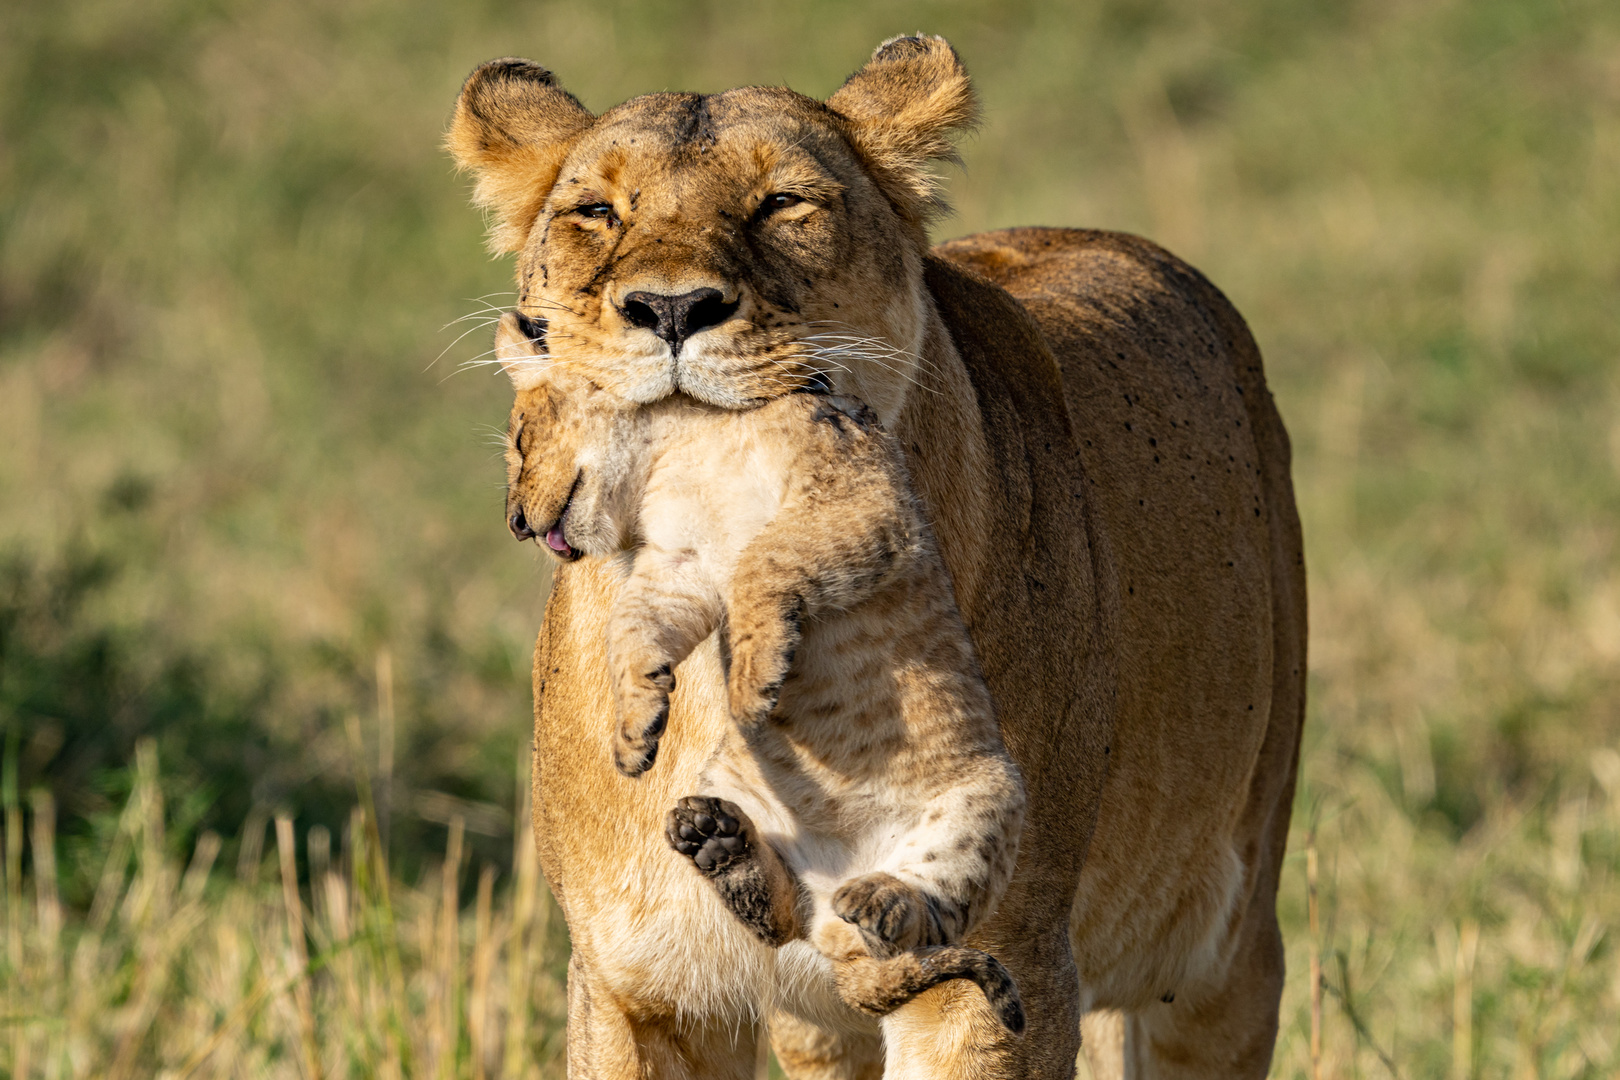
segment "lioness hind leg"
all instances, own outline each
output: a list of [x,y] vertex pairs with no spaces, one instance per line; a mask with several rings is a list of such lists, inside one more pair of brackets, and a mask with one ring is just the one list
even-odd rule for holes
[[1243,922],[1236,930],[1241,939],[1221,980],[1179,988],[1171,1002],[1157,1003],[1124,1015],[1124,1075],[1181,1080],[1266,1077],[1278,1031],[1278,1009],[1284,981],[1283,945],[1275,916],[1275,890],[1260,889],[1252,897]]
[[681,798],[666,818],[666,836],[672,848],[692,860],[694,866],[712,883],[729,909],[765,943],[776,948],[799,936],[798,902],[800,889],[797,880],[770,845],[762,842],[747,815],[731,801],[705,796],[690,796]]

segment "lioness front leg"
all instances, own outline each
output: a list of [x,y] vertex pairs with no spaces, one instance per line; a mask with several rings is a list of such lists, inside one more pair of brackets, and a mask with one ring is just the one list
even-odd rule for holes
[[714,885],[729,909],[765,943],[777,948],[801,934],[797,908],[800,895],[799,882],[772,847],[761,840],[748,816],[732,802],[712,797],[690,796],[681,799],[666,818],[666,836],[673,849],[691,859],[695,867]]
[[618,721],[613,744],[614,762],[621,773],[634,778],[652,767],[668,717],[670,695],[675,685],[674,669],[719,623],[720,599],[691,565],[686,553],[668,553],[650,548],[642,550],[609,618],[607,655]]

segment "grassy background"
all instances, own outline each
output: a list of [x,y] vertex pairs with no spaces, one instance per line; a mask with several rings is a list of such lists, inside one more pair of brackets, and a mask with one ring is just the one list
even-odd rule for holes
[[[347,841],[358,764],[374,777],[399,895],[433,898],[449,821],[466,822],[465,866],[495,866],[496,927],[518,925],[511,822],[528,713],[527,656],[544,602],[545,563],[506,537],[491,429],[503,423],[508,394],[496,375],[453,373],[483,342],[440,327],[504,297],[510,267],[483,256],[479,223],[437,143],[460,80],[477,61],[514,52],[542,60],[596,110],[646,90],[772,82],[824,96],[886,36],[922,29],[950,36],[975,74],[987,110],[939,235],[1031,222],[1144,232],[1199,264],[1251,320],[1294,443],[1312,586],[1312,685],[1295,845],[1319,856],[1320,929],[1307,928],[1304,858],[1291,859],[1281,901],[1291,963],[1276,1074],[1309,1075],[1307,957],[1319,950],[1327,973],[1322,1070],[1329,1075],[1607,1077],[1620,1067],[1620,562],[1620,318],[1620,9],[1599,0],[1098,2],[825,2],[781,8],[633,0],[543,3],[23,1],[0,6],[0,698],[14,941],[5,969],[11,1029],[50,927],[28,845],[30,793],[47,789],[57,810],[65,942],[95,939],[108,972],[134,962],[151,921],[139,904],[94,907],[117,855],[119,891],[222,836],[221,864],[189,918],[220,921],[282,895],[256,864],[269,817],[288,815],[309,881],[309,829],[326,829],[350,883],[367,863]],[[125,1053],[137,1072],[184,1062],[256,986],[250,963],[234,998],[174,977],[143,1014],[134,983],[100,979],[108,1015],[85,1018],[73,1070]],[[280,1014],[225,1041],[283,1048],[208,1066],[227,1076],[298,1069],[297,995]],[[476,1076],[472,1035],[435,1044],[434,1068]],[[166,826],[144,865],[129,811],[158,805]],[[555,1029],[556,986],[511,983]],[[439,962],[431,944],[397,954],[423,986]],[[478,933],[472,872],[463,881],[469,949]],[[161,768],[131,769],[141,739],[153,738]],[[333,1071],[366,1052],[321,1041]],[[552,1061],[537,1022],[528,1056]],[[438,1006],[413,990],[398,1014]]]

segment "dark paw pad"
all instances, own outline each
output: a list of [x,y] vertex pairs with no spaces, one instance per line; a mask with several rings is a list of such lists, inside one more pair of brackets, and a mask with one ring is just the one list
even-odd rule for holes
[[735,806],[718,798],[692,796],[681,799],[669,813],[666,826],[666,836],[673,849],[691,859],[701,872],[710,875],[717,874],[751,856],[751,843],[746,821]]
[[862,930],[870,942],[874,939],[894,949],[903,950],[942,943],[942,937],[930,914],[926,900],[917,889],[886,873],[876,872],[855,878],[842,885],[834,895],[831,905],[836,915]]

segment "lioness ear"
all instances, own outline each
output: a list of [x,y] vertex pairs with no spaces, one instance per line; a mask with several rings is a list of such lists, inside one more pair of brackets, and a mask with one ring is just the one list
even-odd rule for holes
[[549,192],[572,141],[595,120],[577,99],[557,85],[551,72],[528,60],[507,57],[481,65],[467,79],[459,95],[445,143],[459,166],[477,175],[474,203],[494,211],[489,247],[496,253],[520,249]]
[[497,361],[510,378],[516,391],[535,390],[546,381],[544,375],[550,362],[543,350],[544,327],[514,310],[505,313],[497,324],[494,351]]
[[918,35],[887,40],[875,52],[871,60],[828,99],[827,105],[850,121],[850,136],[886,191],[906,216],[919,223],[945,209],[928,166],[929,160],[959,161],[949,136],[972,127],[978,118],[978,103],[964,65],[948,42],[937,36]]

